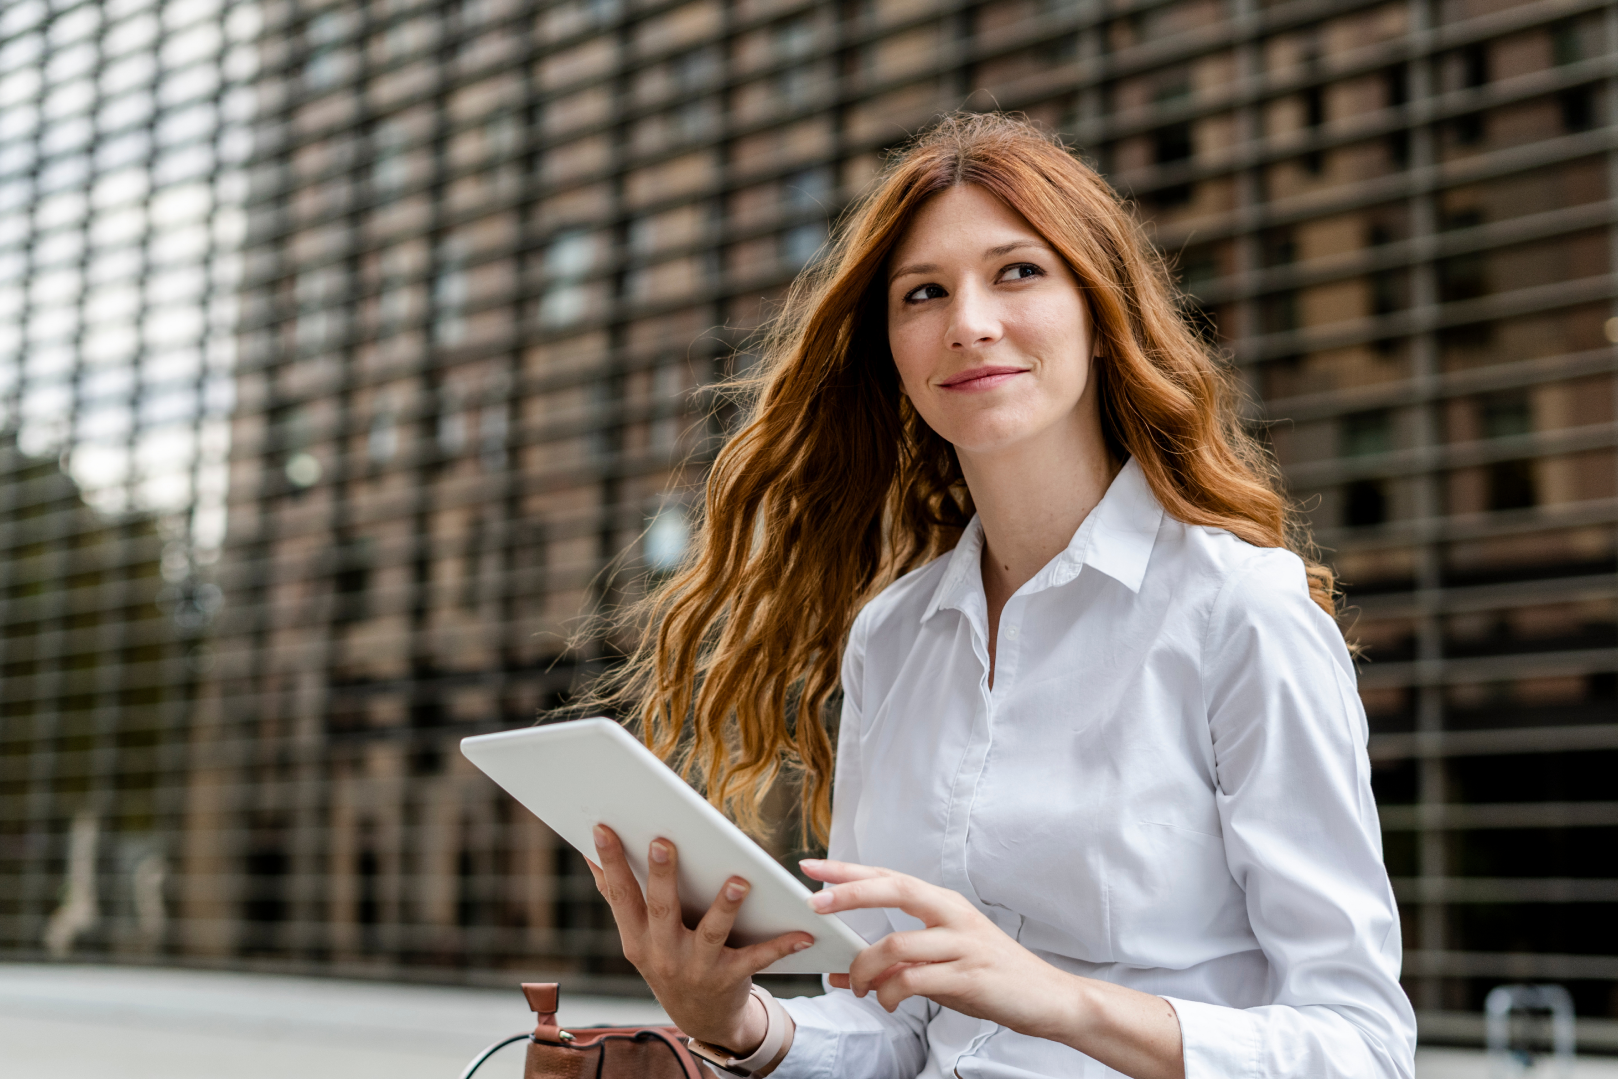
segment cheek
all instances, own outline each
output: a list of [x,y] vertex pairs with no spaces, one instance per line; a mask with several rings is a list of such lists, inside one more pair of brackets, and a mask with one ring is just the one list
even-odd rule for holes
[[1093,352],[1088,320],[1081,311],[1059,305],[1053,305],[1049,308],[1030,311],[1022,322],[1024,346],[1030,353],[1041,356],[1048,366],[1044,381],[1049,390],[1064,398],[1070,397],[1076,400],[1083,392],[1088,380]]
[[890,351],[904,391],[914,399],[924,389],[930,365],[930,357],[920,334],[912,327],[895,327],[890,325],[889,334]]
[[1091,365],[1087,352],[1076,352],[1065,359],[1050,385],[1050,404],[1061,412],[1066,413],[1077,407],[1083,398],[1089,380]]

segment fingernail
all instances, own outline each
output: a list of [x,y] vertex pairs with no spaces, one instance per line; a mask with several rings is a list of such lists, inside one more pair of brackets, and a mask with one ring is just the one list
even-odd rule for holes
[[804,859],[800,859],[800,865],[818,865],[823,863],[824,859],[814,858],[806,858]]
[[727,884],[725,888],[725,895],[728,900],[733,901],[739,901],[747,894],[748,888],[746,884],[734,881]]
[[666,864],[669,859],[669,849],[667,845],[659,840],[651,844],[650,851],[650,856],[652,861],[659,864]]
[[793,952],[801,952],[810,947],[811,947],[811,942],[800,941],[793,946]]
[[812,909],[819,911],[824,911],[832,905],[835,899],[834,890],[826,889],[811,895],[808,902]]
[[598,824],[592,827],[592,835],[596,846],[599,847],[605,846],[608,840],[607,830],[601,825]]

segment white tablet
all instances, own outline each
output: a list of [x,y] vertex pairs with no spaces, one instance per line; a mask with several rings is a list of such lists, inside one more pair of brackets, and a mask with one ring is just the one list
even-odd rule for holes
[[645,888],[648,846],[655,837],[672,841],[678,849],[678,889],[687,924],[696,924],[731,875],[742,876],[752,887],[740,909],[731,943],[746,946],[795,930],[809,932],[815,944],[768,967],[766,973],[845,973],[866,942],[837,916],[816,913],[806,906],[810,891],[620,725],[610,719],[596,718],[466,738],[461,744],[463,754],[564,839],[594,862],[593,825],[603,822],[622,839],[633,873]]

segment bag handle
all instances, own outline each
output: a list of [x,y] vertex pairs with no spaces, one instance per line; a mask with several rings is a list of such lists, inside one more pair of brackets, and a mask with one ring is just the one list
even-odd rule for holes
[[[520,1041],[530,1041],[530,1055],[537,1046],[562,1044],[577,1048],[575,1035],[560,1029],[557,1017],[559,998],[559,983],[521,983],[525,998],[536,1015],[536,1028],[532,1034],[520,1034],[496,1042],[478,1055],[461,1074],[461,1079],[470,1079],[482,1064],[502,1047]],[[647,1027],[643,1028],[593,1028],[592,1033],[599,1032],[595,1040],[606,1039],[652,1040],[661,1042],[669,1048],[682,1071],[690,1079],[715,1079],[712,1073],[692,1054],[680,1032],[672,1027]]]
[[521,987],[532,1011],[537,1014],[536,1033],[542,1028],[558,1028],[557,1014],[559,997],[559,983],[521,983]]
[[527,1000],[537,1019],[536,1028],[532,1034],[525,1033],[508,1037],[489,1046],[478,1055],[461,1074],[460,1079],[471,1079],[475,1072],[499,1049],[519,1041],[531,1042],[540,1035],[548,1039],[573,1041],[573,1036],[559,1029],[556,1015],[559,1001],[559,983],[521,983],[521,987]]

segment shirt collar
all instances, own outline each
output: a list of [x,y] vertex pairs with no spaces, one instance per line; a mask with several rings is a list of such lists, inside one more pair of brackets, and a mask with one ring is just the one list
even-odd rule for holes
[[[1020,595],[1060,586],[1076,578],[1086,564],[1138,593],[1164,513],[1136,460],[1131,457],[1116,476],[1095,508],[1086,516],[1067,547],[1017,591]],[[961,608],[967,597],[982,597],[981,562],[983,535],[981,520],[975,514],[947,561],[945,571],[922,618],[923,622],[945,607]]]

